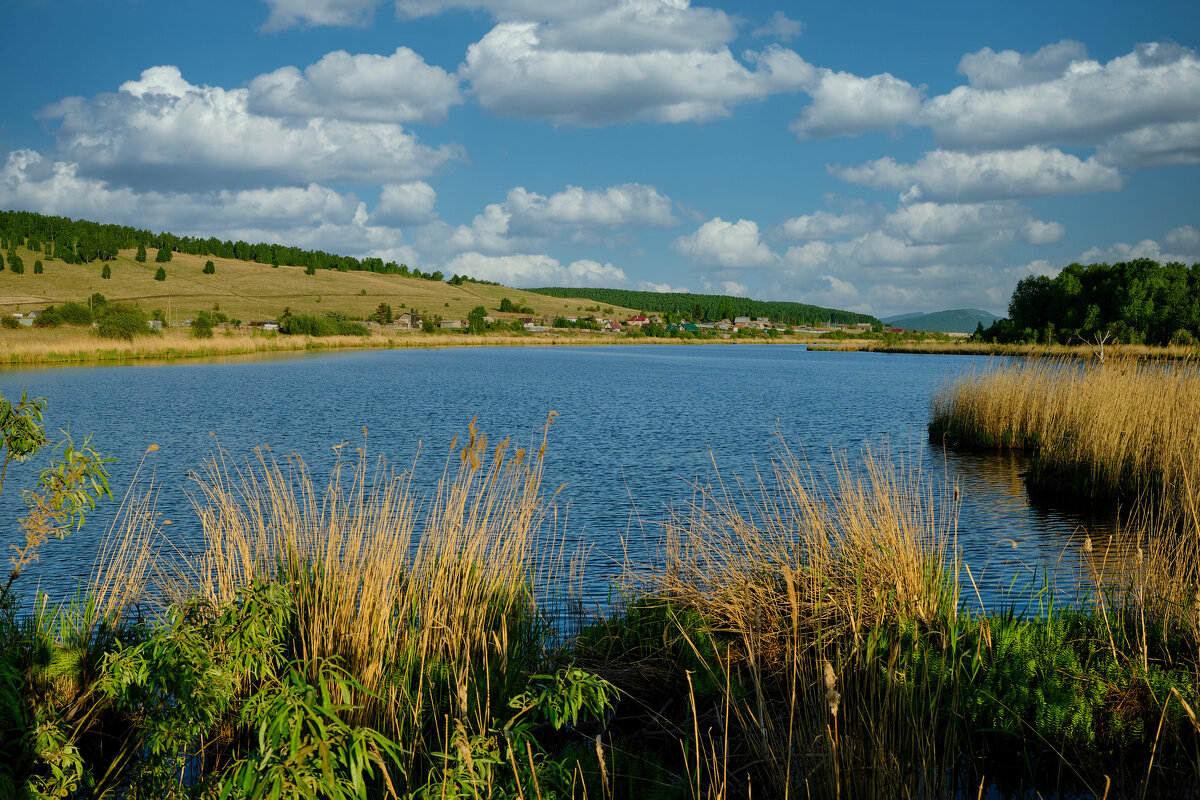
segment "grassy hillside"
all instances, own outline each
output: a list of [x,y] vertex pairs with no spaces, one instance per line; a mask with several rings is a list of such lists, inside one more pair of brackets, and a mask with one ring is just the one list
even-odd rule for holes
[[[80,265],[47,260],[45,255],[22,246],[15,251],[24,262],[25,274],[16,274],[10,269],[0,270],[0,313],[25,312],[68,301],[84,301],[97,291],[110,300],[136,302],[147,312],[161,308],[174,322],[217,307],[231,318],[246,322],[276,318],[288,307],[293,313],[322,315],[333,310],[354,318],[366,318],[382,303],[388,303],[396,315],[409,308],[447,318],[464,318],[472,308],[481,305],[496,315],[502,298],[547,317],[577,314],[595,302],[576,298],[555,298],[502,286],[470,283],[454,286],[442,282],[365,271],[349,272],[321,269],[308,276],[302,266],[279,266],[224,258],[176,253],[168,264],[155,264],[156,250],[149,249],[146,264],[134,260],[135,250],[121,250],[116,259]],[[163,282],[153,279],[159,266],[164,267],[168,277]],[[202,274],[206,260],[214,262],[215,274]],[[37,260],[43,261],[44,274],[35,275],[32,267]],[[614,308],[616,315],[634,313],[629,308]],[[111,278],[101,278],[103,266],[110,268]]]
[[978,322],[986,328],[999,317],[986,311],[977,309],[960,309],[928,313],[915,312],[884,318],[884,322],[897,327],[910,330],[921,330],[951,333],[956,332],[974,333]]

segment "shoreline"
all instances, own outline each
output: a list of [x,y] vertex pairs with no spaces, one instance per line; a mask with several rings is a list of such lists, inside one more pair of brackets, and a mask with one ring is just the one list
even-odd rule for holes
[[172,329],[159,336],[140,337],[132,342],[99,339],[92,331],[55,329],[0,331],[0,369],[43,366],[76,366],[154,362],[169,362],[289,353],[391,349],[435,349],[465,347],[679,345],[775,344],[810,344],[795,338],[751,340],[727,339],[700,340],[645,337],[632,338],[564,332],[520,334],[500,332],[477,335],[457,333],[387,332],[372,331],[368,337],[348,336],[317,337],[237,330],[215,333],[212,339],[194,339],[186,330]]
[[[1055,358],[1098,359],[1097,352],[1089,345],[1048,345],[1027,344],[1013,345],[967,342],[948,343],[924,341],[885,343],[876,341],[847,339],[841,342],[821,342],[809,343],[809,352],[862,352],[929,355],[998,356],[1029,358]],[[1158,359],[1175,360],[1200,359],[1200,348],[1193,346],[1175,346],[1121,345],[1107,345],[1104,349],[1104,359]]]
[[[659,337],[630,337],[563,331],[528,333],[493,332],[481,335],[446,332],[372,331],[368,337],[352,336],[313,337],[230,329],[215,334],[211,339],[192,339],[186,329],[171,329],[158,336],[140,337],[133,342],[100,339],[90,330],[56,328],[44,329],[0,330],[0,368],[168,362],[288,353],[388,349],[431,349],[475,347],[619,346],[642,345],[804,345],[809,352],[858,352],[979,356],[1096,358],[1089,346],[1001,345],[961,342],[950,343],[932,342],[885,343],[861,339],[830,341],[810,336],[790,336],[778,338],[682,339]],[[1140,345],[1118,345],[1105,348],[1105,358],[1163,359],[1178,360],[1200,357],[1200,350],[1194,347],[1151,347]]]

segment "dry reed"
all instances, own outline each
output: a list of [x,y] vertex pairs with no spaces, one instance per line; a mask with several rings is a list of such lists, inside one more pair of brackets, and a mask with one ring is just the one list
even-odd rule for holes
[[[956,497],[868,450],[861,471],[841,460],[833,486],[815,478],[786,448],[781,448],[769,482],[759,475],[757,484],[699,490],[697,499],[667,522],[659,565],[652,571],[634,571],[630,582],[641,592],[669,603],[672,610],[696,610],[726,644],[718,658],[723,674],[709,676],[725,693],[723,714],[737,728],[772,796],[800,795],[816,781],[885,787],[895,773],[896,753],[912,745],[913,731],[905,714],[879,707],[879,701],[895,702],[891,694],[865,689],[862,676],[877,670],[878,631],[916,624],[936,628],[957,614],[955,559]],[[843,693],[854,696],[839,733],[838,711]],[[939,780],[941,764],[931,755],[929,781]]]
[[[488,695],[489,681],[524,680],[521,663],[510,668],[507,659],[531,643],[509,641],[538,629],[539,614],[529,576],[537,573],[543,512],[541,481],[549,420],[538,450],[515,449],[508,439],[490,449],[487,437],[470,424],[466,441],[450,458],[433,497],[423,506],[414,493],[409,472],[392,472],[381,459],[372,469],[363,445],[348,463],[338,462],[324,490],[319,492],[302,461],[293,456],[284,464],[262,449],[242,468],[219,451],[196,477],[194,503],[204,538],[203,550],[187,558],[185,571],[163,570],[159,583],[173,599],[200,597],[218,605],[235,600],[243,587],[255,582],[278,582],[288,587],[295,604],[289,656],[311,671],[336,658],[365,690],[356,693],[347,721],[389,732],[417,760],[486,732],[493,723]],[[415,761],[403,766],[411,776]]]
[[1035,455],[1031,478],[1035,486],[1067,494],[1087,496],[1147,496],[1169,508],[1181,509],[1188,485],[1200,487],[1200,372],[1195,361],[1172,363],[1120,360],[1097,364],[1056,359],[997,363],[962,375],[941,388],[932,398],[930,438],[971,446],[1030,449]]

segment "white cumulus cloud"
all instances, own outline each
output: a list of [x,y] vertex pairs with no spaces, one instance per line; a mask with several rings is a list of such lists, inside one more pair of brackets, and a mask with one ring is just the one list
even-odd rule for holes
[[329,53],[302,71],[291,65],[257,77],[250,82],[247,109],[252,114],[286,117],[325,117],[382,122],[439,122],[445,119],[449,106],[463,102],[458,79],[439,67],[426,64],[419,54],[406,47],[400,47],[391,55],[362,54],[352,55],[342,50]]
[[672,201],[651,186],[639,184],[622,184],[600,189],[587,189],[571,186],[550,195],[536,193],[519,186],[510,190],[503,203],[491,203],[467,225],[451,226],[442,222],[431,223],[421,231],[421,241],[429,250],[448,254],[471,251],[493,254],[514,253],[540,247],[550,238],[568,236],[576,241],[592,241],[600,232],[645,227],[665,227],[677,223],[671,213]]
[[701,225],[694,233],[677,238],[671,246],[697,263],[728,268],[760,267],[775,263],[779,258],[761,239],[757,223],[751,220],[741,219],[732,223],[716,217]]
[[436,193],[432,186],[422,181],[400,184],[384,184],[381,189],[379,202],[371,215],[372,222],[383,225],[402,226],[430,222],[434,217],[434,207],[436,200]]
[[812,96],[812,104],[803,110],[800,117],[790,127],[802,137],[815,138],[838,136],[856,136],[868,130],[883,130],[895,132],[903,125],[913,125],[918,119],[922,108],[923,90],[887,73],[879,74],[866,78],[845,72],[837,72],[821,68],[804,88]]
[[1085,60],[1087,56],[1086,48],[1082,43],[1071,40],[1062,40],[1045,46],[1033,53],[1020,53],[1014,50],[994,51],[989,47],[963,56],[959,64],[958,71],[967,77],[970,85],[978,89],[1000,89],[1046,82],[1061,77],[1072,63]]
[[1200,230],[1190,225],[1185,225],[1168,231],[1163,240],[1166,247],[1171,250],[1188,256],[1188,258],[1200,261]]
[[725,45],[709,49],[656,49],[637,52],[620,52],[555,47],[545,40],[548,32],[535,22],[500,23],[479,41],[469,46],[460,75],[471,82],[471,90],[482,107],[500,115],[549,119],[559,124],[598,125],[621,121],[696,122],[727,116],[734,105],[763,98],[773,92],[796,90],[808,78],[813,68],[793,52],[772,45],[763,52],[745,54],[754,67],[753,71],[736,59]]
[[316,118],[296,122],[254,114],[248,108],[249,90],[191,85],[175,66],[159,66],[145,70],[139,80],[126,82],[117,93],[101,94],[92,99],[68,98],[46,109],[46,116],[62,120],[57,136],[61,152],[84,173],[139,188],[172,189],[266,185],[279,183],[404,181],[428,175],[450,160],[462,158],[462,149],[453,144],[431,149],[396,124]]
[[1065,234],[1065,227],[1060,223],[1052,221],[1048,222],[1032,219],[1023,226],[1022,232],[1025,238],[1030,244],[1041,245],[1055,243],[1061,240]]
[[370,22],[379,0],[264,0],[270,9],[269,17],[263,26],[265,30],[274,31],[297,26],[364,26]]
[[1155,260],[1161,263],[1178,262],[1189,264],[1200,262],[1200,231],[1190,225],[1176,228],[1167,232],[1160,241],[1147,238],[1134,243],[1115,242],[1106,247],[1093,247],[1081,254],[1078,260],[1082,264],[1101,263],[1118,263],[1144,258]]
[[505,204],[506,209],[514,216],[514,227],[520,230],[549,233],[560,227],[571,227],[585,229],[629,227],[666,227],[677,223],[671,212],[672,204],[670,198],[658,192],[654,187],[638,184],[624,184],[597,190],[587,190],[573,185],[548,197],[518,186],[508,193]]
[[507,21],[518,20],[522,21],[565,18],[575,16],[601,13],[613,5],[612,0],[574,0],[570,4],[555,0],[396,0],[397,14],[403,18],[416,18],[436,15],[455,10],[472,10],[485,11],[495,19]]
[[1099,161],[1108,164],[1136,168],[1191,165],[1200,163],[1200,120],[1150,125],[1113,137],[1098,148],[1097,154]]
[[779,226],[779,235],[788,240],[797,240],[833,238],[864,233],[871,229],[878,221],[876,215],[863,212],[852,212],[841,215],[822,210],[786,220]]
[[445,262],[441,268],[444,273],[465,274],[475,278],[500,282],[506,285],[522,287],[553,285],[579,287],[607,287],[618,288],[628,286],[629,281],[623,270],[608,263],[601,263],[590,260],[580,260],[564,265],[554,258],[543,254],[515,254],[499,256],[487,255],[475,252],[466,252],[458,255]]
[[1031,146],[1020,149],[975,153],[940,150],[929,152],[913,164],[898,163],[889,156],[855,167],[832,166],[830,172],[841,179],[873,188],[901,191],[907,200],[960,201],[1010,199],[1119,190],[1123,184],[1123,177],[1115,168],[1099,163],[1093,156],[1083,160],[1054,148],[1044,149]]
[[[1194,51],[1173,44],[1153,43],[1138,46],[1134,51],[1103,64],[1089,60],[1072,60],[1069,46],[1044,60],[1051,64],[1044,72],[1053,73],[1066,61],[1060,75],[1034,83],[1037,70],[1014,68],[1018,77],[1001,78],[975,64],[970,67],[978,78],[987,73],[983,86],[960,86],[927,102],[923,114],[938,141],[944,147],[981,148],[1057,143],[1096,145],[1113,136],[1155,124],[1195,121],[1200,117],[1200,59]],[[981,60],[995,63],[994,54]]]
[[804,24],[800,21],[791,19],[782,11],[775,11],[766,24],[755,29],[752,35],[757,36],[770,36],[786,41],[801,35],[804,29]]
[[736,37],[736,21],[719,9],[693,7],[687,2],[674,2],[670,0],[621,0],[617,4],[598,13],[568,15],[541,29],[542,45],[548,49],[582,52],[631,53],[647,53],[659,51],[688,52],[707,50],[721,46]]
[[1065,231],[1061,223],[1035,220],[1027,208],[1012,202],[990,203],[948,203],[916,202],[901,206],[887,216],[883,226],[886,231],[915,242],[930,243],[957,243],[1007,239],[1018,233],[1031,244],[1048,244],[1059,240]]

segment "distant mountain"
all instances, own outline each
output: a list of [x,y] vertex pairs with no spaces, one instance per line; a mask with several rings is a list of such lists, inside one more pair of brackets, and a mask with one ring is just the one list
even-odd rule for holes
[[985,329],[1000,317],[980,309],[958,309],[927,313],[913,312],[882,318],[883,323],[908,330],[922,330],[952,333],[957,332],[971,333],[976,330],[977,324],[981,323]]

